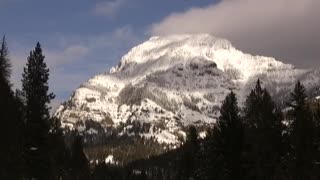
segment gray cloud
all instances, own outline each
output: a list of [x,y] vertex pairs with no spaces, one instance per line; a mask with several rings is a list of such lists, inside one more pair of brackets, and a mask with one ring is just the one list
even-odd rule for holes
[[160,22],[152,25],[150,29],[151,34],[155,35],[159,35],[177,33],[210,33],[216,36],[225,38],[230,40],[237,48],[249,53],[268,56],[272,56],[282,61],[294,64],[299,67],[312,67],[320,65],[320,35],[319,31],[320,27],[320,0],[223,0],[218,3],[204,8],[194,8],[182,13],[175,13],[170,15]]
[[113,17],[124,4],[125,2],[125,0],[108,0],[106,1],[97,3],[95,6],[94,11],[97,15],[104,15],[109,17]]

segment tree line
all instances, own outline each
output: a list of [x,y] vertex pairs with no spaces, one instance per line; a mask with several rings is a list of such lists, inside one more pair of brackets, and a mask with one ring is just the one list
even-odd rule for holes
[[319,103],[307,97],[305,88],[299,81],[295,86],[290,100],[287,104],[288,108],[284,110],[279,109],[266,89],[262,88],[261,82],[258,80],[255,87],[251,91],[246,100],[243,108],[239,107],[235,93],[230,92],[225,99],[220,110],[220,115],[214,127],[207,130],[207,136],[203,139],[198,138],[198,133],[195,127],[191,126],[187,134],[187,140],[180,148],[157,157],[153,157],[132,163],[131,167],[141,170],[147,174],[150,179],[158,180],[162,179],[183,180],[189,179],[200,180],[249,180],[253,179],[278,180],[315,180],[320,178],[320,108]]
[[192,176],[196,179],[272,179],[306,180],[317,179],[320,177],[319,167],[320,129],[319,123],[320,121],[319,113],[320,111],[319,104],[310,99],[308,100],[304,86],[299,81],[295,86],[290,100],[287,104],[289,108],[284,112],[275,104],[267,90],[261,87],[261,83],[258,79],[256,86],[250,93],[245,102],[243,110],[238,107],[237,99],[233,91],[226,97],[220,111],[220,116],[215,127],[211,131],[198,150],[200,167],[194,170]]
[[11,65],[8,48],[5,38],[3,36],[0,46],[0,123],[1,127],[0,134],[1,141],[0,156],[0,179],[7,180],[16,180],[20,179],[29,180],[81,179],[85,179],[89,178],[89,166],[88,161],[83,151],[81,137],[75,132],[73,141],[71,147],[66,146],[63,130],[61,129],[59,120],[50,116],[50,101],[54,98],[54,94],[49,92],[49,87],[48,83],[49,77],[49,70],[44,60],[45,60],[40,43],[37,43],[34,49],[32,50],[27,58],[27,62],[22,75],[22,89],[13,91],[11,81],[10,83]]
[[[305,87],[299,82],[296,83],[286,109],[280,109],[272,99],[268,91],[262,87],[260,80],[258,80],[255,86],[247,97],[243,108],[239,107],[235,93],[231,92],[226,97],[220,109],[220,115],[214,127],[207,130],[207,136],[203,139],[199,138],[196,126],[190,126],[187,135],[186,141],[181,147],[158,156],[155,156],[133,162],[126,166],[125,169],[130,172],[139,172],[139,178],[158,180],[229,180],[265,179],[270,180],[315,180],[320,178],[320,106],[318,101],[307,98]],[[120,174],[125,167],[119,167],[117,171],[109,171],[115,168],[106,165],[103,163],[98,166],[103,170],[98,171],[105,176],[99,179],[118,179],[116,178],[109,178],[114,174]]]

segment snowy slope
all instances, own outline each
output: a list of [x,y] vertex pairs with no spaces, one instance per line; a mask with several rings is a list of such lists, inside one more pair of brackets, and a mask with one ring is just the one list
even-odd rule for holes
[[191,35],[186,34],[182,35],[173,35],[161,37],[152,37],[147,41],[131,49],[127,54],[123,56],[118,66],[112,68],[108,73],[97,75],[81,85],[64,104],[60,106],[55,114],[62,121],[63,125],[75,128],[83,127],[83,121],[92,120],[98,122],[104,127],[115,127],[126,124],[120,134],[127,133],[128,129],[135,127],[136,122],[143,125],[143,132],[137,135],[147,137],[154,137],[160,142],[175,144],[179,142],[179,137],[185,136],[184,127],[193,124],[200,126],[213,125],[218,115],[219,107],[225,96],[232,90],[238,95],[241,104],[258,77],[260,78],[273,95],[279,100],[285,99],[295,82],[300,79],[317,96],[319,89],[319,70],[300,70],[289,64],[285,64],[272,58],[247,54],[238,50],[227,40],[214,37],[208,34],[201,34]]

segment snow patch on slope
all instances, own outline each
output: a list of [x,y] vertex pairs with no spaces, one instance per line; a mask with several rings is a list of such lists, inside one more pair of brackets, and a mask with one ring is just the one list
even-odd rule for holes
[[129,123],[120,134],[125,134],[138,122],[146,126],[139,135],[149,138],[154,137],[161,143],[175,144],[185,135],[184,128],[189,125],[206,126],[214,124],[219,114],[219,108],[226,95],[232,90],[238,95],[240,104],[244,102],[245,97],[259,77],[262,81],[264,86],[268,88],[274,96],[285,97],[289,90],[299,78],[309,87],[315,89],[319,84],[319,71],[305,70],[298,70],[292,65],[283,63],[272,58],[260,56],[253,56],[242,52],[233,47],[229,41],[206,34],[199,34],[193,35],[184,34],[151,38],[147,41],[131,49],[127,54],[123,56],[118,66],[114,67],[107,73],[95,76],[80,86],[73,94],[68,101],[59,107],[55,115],[62,120],[62,125],[72,127],[77,126],[82,127],[85,120],[92,120],[99,123],[104,127],[118,127],[125,123]]

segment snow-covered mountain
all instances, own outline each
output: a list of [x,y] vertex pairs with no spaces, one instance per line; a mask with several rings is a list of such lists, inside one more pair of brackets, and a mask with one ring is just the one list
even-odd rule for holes
[[[158,142],[178,144],[180,138],[185,136],[185,127],[191,124],[199,126],[206,126],[214,124],[215,120],[218,116],[219,108],[226,95],[232,90],[238,95],[241,104],[258,78],[262,80],[263,84],[271,93],[279,103],[286,98],[297,80],[301,80],[314,96],[318,96],[320,80],[320,70],[311,70],[296,69],[293,65],[285,64],[270,57],[256,56],[244,53],[238,50],[227,40],[214,37],[208,34],[185,34],[150,38],[149,40],[131,49],[127,54],[123,56],[119,64],[106,73],[97,75],[81,85],[72,95],[69,100],[59,107],[55,114],[56,117],[60,118],[63,125],[95,133],[96,129],[88,129],[83,122],[90,120],[99,124],[106,129],[121,127],[119,134],[139,135],[147,138],[155,137]],[[135,131],[131,129],[139,127],[141,131]]]

